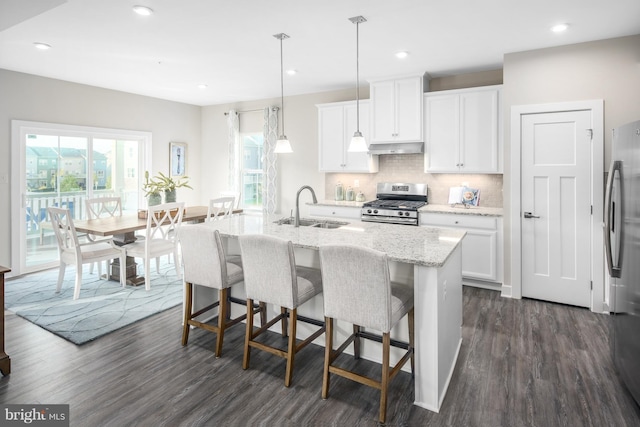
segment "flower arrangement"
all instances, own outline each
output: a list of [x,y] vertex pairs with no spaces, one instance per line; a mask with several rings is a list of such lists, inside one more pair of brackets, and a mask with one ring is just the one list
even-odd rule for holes
[[171,177],[165,175],[160,171],[151,181],[153,182],[166,192],[167,191],[174,191],[178,188],[183,188],[181,187],[192,189],[192,188],[188,183],[188,177],[186,176],[181,177],[176,180]]
[[143,189],[148,200],[148,205],[156,205],[161,203],[161,196],[164,191],[165,197],[165,202],[175,202],[176,198],[176,188],[192,188],[188,183],[188,177],[183,177],[175,179],[160,172],[155,176],[151,178],[148,171],[145,171],[145,180],[143,184]]

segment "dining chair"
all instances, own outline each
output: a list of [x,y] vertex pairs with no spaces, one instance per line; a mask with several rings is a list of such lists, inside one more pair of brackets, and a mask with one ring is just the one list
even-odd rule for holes
[[[185,301],[182,340],[182,345],[186,347],[191,326],[217,333],[215,349],[215,357],[221,357],[224,336],[226,329],[246,319],[246,313],[231,319],[230,303],[244,305],[245,301],[231,296],[231,287],[243,281],[242,261],[240,256],[227,256],[225,252],[219,231],[203,225],[193,224],[182,227],[180,231],[180,241],[183,269],[184,267]],[[201,286],[216,289],[218,294],[218,300],[194,312],[193,303],[193,286]],[[197,319],[201,315],[218,307],[217,326]],[[254,313],[264,311],[264,307],[254,307]]]
[[[48,212],[50,217],[53,230],[58,244],[60,261],[60,267],[56,289],[56,293],[60,292],[65,271],[67,265],[72,264],[76,265],[76,275],[73,300],[79,299],[82,280],[82,265],[88,263],[100,262],[117,258],[120,260],[121,265],[126,265],[126,253],[124,248],[116,246],[112,239],[108,239],[96,241],[90,241],[80,244],[69,208],[63,208],[49,207]],[[124,286],[126,282],[125,269],[120,268],[120,283]]]
[[233,197],[234,199],[233,209],[238,209],[240,204],[241,198],[241,192],[227,191],[222,191],[219,193],[220,197]]
[[[380,390],[379,420],[380,424],[385,424],[389,382],[395,377],[405,363],[410,359],[412,375],[414,370],[414,301],[413,287],[391,282],[387,254],[376,250],[345,244],[320,246],[319,251],[323,285],[324,312],[326,329],[325,340],[325,354],[322,393],[323,400],[328,397],[330,374],[334,374]],[[353,342],[354,346],[354,357],[358,360],[360,349],[360,337],[382,342],[382,373],[379,381],[335,365],[336,358]],[[334,319],[353,324],[353,332],[337,350],[333,350]],[[390,339],[390,331],[406,314],[408,319],[409,344]],[[406,351],[396,365],[390,368],[390,346],[401,347]],[[374,335],[369,329],[382,332],[382,337]],[[362,327],[368,330],[363,332]]]
[[[292,242],[268,235],[240,235],[239,242],[243,264],[245,288],[247,299],[247,316],[243,363],[243,369],[248,369],[249,365],[251,348],[256,348],[286,359],[285,386],[289,387],[292,380],[295,355],[325,331],[324,322],[298,315],[298,307],[322,292],[322,283],[320,270],[296,265]],[[253,330],[253,320],[254,301],[280,306],[280,314],[264,324],[257,330]],[[288,337],[287,349],[283,350],[256,340],[261,334],[280,321],[282,337]],[[297,320],[317,326],[317,330],[299,344],[296,340]]]
[[145,286],[145,290],[150,290],[150,260],[156,257],[156,271],[159,272],[159,256],[173,254],[178,277],[182,279],[179,251],[179,230],[181,225],[184,212],[184,202],[176,202],[174,203],[167,203],[148,207],[147,222],[145,232],[145,239],[140,241],[136,241],[123,246],[126,250],[128,256],[139,258],[143,258],[144,262]]
[[235,197],[221,197],[219,198],[211,199],[209,203],[207,215],[206,222],[214,221],[218,219],[226,218],[231,215],[235,205]]
[[[98,198],[89,198],[85,200],[86,216],[88,220],[118,216],[122,216],[122,206],[120,197],[100,197]],[[88,233],[86,236],[88,240],[93,241],[102,240],[105,238]],[[98,275],[102,277],[102,272],[101,263],[98,263]],[[90,273],[93,273],[94,264],[92,263],[90,267]]]

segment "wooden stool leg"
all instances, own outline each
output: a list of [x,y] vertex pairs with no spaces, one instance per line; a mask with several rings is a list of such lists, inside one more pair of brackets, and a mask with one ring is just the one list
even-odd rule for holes
[[353,333],[355,336],[353,343],[354,345],[354,358],[359,360],[360,356],[360,339],[358,335],[357,335],[360,331],[360,326],[354,324],[353,327]]
[[409,327],[408,325],[409,337],[409,344],[412,350],[411,359],[411,369],[412,377],[415,376],[415,344],[414,340],[415,334],[414,326],[415,328],[414,314],[414,310],[413,308],[409,311],[408,315]]
[[247,299],[247,307],[246,328],[244,349],[243,364],[243,368],[244,370],[248,369],[250,357],[250,348],[249,343],[252,339],[253,327],[253,299]]
[[287,335],[287,317],[286,315],[287,309],[283,307],[281,307],[280,310],[282,316],[281,327],[282,332],[281,332],[283,337],[286,337]]
[[262,302],[259,303],[260,311],[260,326],[264,326],[267,322],[267,314],[266,303]]
[[185,306],[183,324],[182,342],[182,346],[186,346],[188,341],[190,327],[189,322],[191,318],[192,308],[192,283],[185,282]]
[[380,409],[380,414],[379,419],[380,423],[384,424],[386,419],[387,398],[389,379],[389,369],[390,347],[390,332],[383,333],[383,341],[382,345],[383,349],[383,358],[382,369],[381,386]]
[[331,364],[333,340],[333,318],[325,317],[325,346],[324,369],[323,377],[322,394],[322,399],[327,399],[330,382],[330,377],[329,368]]
[[226,287],[225,291],[226,295],[224,300],[225,302],[226,307],[225,312],[226,313],[225,318],[225,323],[229,321],[231,318],[231,308],[230,293],[230,289]]
[[296,352],[296,337],[297,315],[297,309],[295,308],[290,311],[290,316],[289,323],[290,327],[288,343],[288,349],[286,369],[285,378],[285,386],[288,387],[290,386],[292,379],[294,365],[294,361]]
[[218,325],[218,329],[216,342],[215,357],[218,358],[221,356],[222,349],[225,330],[225,325],[229,317],[229,306],[228,299],[229,289],[225,288],[219,291],[219,300]]

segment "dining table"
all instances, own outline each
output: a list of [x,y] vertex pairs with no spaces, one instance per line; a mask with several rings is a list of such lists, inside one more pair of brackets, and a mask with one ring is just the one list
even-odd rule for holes
[[[141,211],[136,214],[126,214],[119,216],[115,216],[84,220],[74,221],[74,225],[77,232],[90,234],[95,236],[112,237],[115,244],[121,246],[131,243],[137,240],[136,231],[145,230],[147,225],[146,211]],[[188,206],[184,208],[182,222],[203,222],[208,216],[208,206]],[[138,275],[137,269],[137,265],[133,257],[127,256],[126,261],[126,272],[127,284],[136,286],[144,283],[144,277]],[[119,281],[120,273],[120,262],[117,258],[112,261],[108,277],[112,280]],[[231,214],[237,214],[242,213],[242,209],[234,209]],[[219,215],[224,215],[222,211]]]

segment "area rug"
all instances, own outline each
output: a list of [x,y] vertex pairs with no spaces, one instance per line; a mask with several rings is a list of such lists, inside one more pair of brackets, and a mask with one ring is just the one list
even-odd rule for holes
[[151,289],[146,292],[144,285],[124,288],[116,281],[101,279],[95,270],[93,274],[89,273],[89,264],[84,266],[80,299],[73,301],[73,293],[75,278],[75,266],[68,266],[60,294],[55,293],[58,269],[30,274],[19,278],[6,280],[5,285],[5,308],[23,318],[57,335],[78,345],[83,344],[140,320],[181,304],[183,297],[183,284],[176,274],[173,264],[166,263],[161,264],[160,273],[156,273],[155,262],[151,264]]

